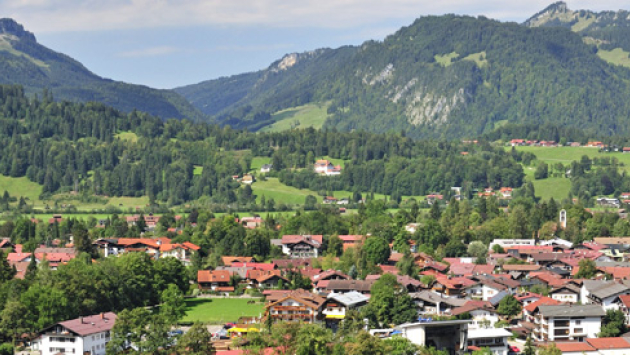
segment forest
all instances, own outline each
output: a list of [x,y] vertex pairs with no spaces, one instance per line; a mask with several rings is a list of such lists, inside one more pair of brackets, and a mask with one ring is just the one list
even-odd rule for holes
[[[274,171],[287,185],[325,191],[337,188],[366,193],[378,193],[390,196],[421,195],[437,191],[450,191],[451,186],[462,186],[471,193],[474,188],[510,186],[518,187],[523,184],[524,173],[514,157],[520,157],[520,153],[509,153],[485,143],[475,145],[448,141],[418,141],[401,134],[375,134],[362,131],[348,132],[309,129],[260,134],[209,124],[175,120],[163,121],[156,117],[136,111],[126,114],[98,103],[81,104],[54,101],[50,94],[29,100],[19,86],[1,86],[0,94],[0,174],[13,177],[25,177],[42,185],[45,196],[61,192],[71,192],[86,199],[95,196],[148,196],[152,202],[161,201],[171,206],[197,200],[202,204],[238,204],[244,206],[254,203],[255,197],[247,186],[243,188],[231,178],[249,171],[253,157],[267,157],[274,167]],[[347,161],[346,172],[339,178],[323,179],[312,174],[312,163],[324,156]],[[116,138],[120,132],[131,132],[137,136],[137,141]],[[193,174],[195,167],[203,167],[201,174]]]

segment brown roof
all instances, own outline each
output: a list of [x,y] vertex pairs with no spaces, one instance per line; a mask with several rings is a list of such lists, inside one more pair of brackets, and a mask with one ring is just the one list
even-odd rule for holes
[[536,271],[541,269],[541,265],[521,264],[523,265],[515,264],[504,264],[502,267],[504,271]]
[[369,292],[372,285],[375,281],[359,280],[330,280],[327,287],[327,290],[338,290],[351,291],[353,290],[361,292]]
[[[86,336],[92,334],[108,331],[112,329],[117,318],[116,314],[111,312],[110,312],[84,317],[57,323],[67,329],[81,336]],[[46,329],[52,328],[50,327]]]
[[252,262],[253,258],[254,257],[249,257],[229,256],[224,256],[222,257],[221,257],[223,264],[223,265],[228,266],[235,262],[242,262],[247,263]]
[[310,242],[311,240],[317,242],[320,246],[323,242],[323,236],[321,235],[283,235],[281,241],[282,244],[295,244],[301,242]]

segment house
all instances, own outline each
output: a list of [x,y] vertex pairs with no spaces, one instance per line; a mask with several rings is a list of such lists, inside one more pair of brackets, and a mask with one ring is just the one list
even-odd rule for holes
[[512,335],[513,333],[503,328],[492,328],[474,329],[469,327],[468,332],[468,342],[467,340],[468,350],[478,350],[482,348],[487,348],[495,355],[508,355],[508,340]]
[[369,294],[372,286],[375,281],[373,280],[330,280],[326,288],[326,293],[338,293],[343,294],[354,291],[364,294]]
[[414,344],[425,347],[434,347],[437,349],[444,350],[453,355],[462,355],[467,352],[468,325],[470,320],[450,320],[448,321],[429,321],[431,322],[422,321],[411,323],[405,323],[396,327],[402,334],[400,335],[406,338]]
[[559,287],[549,291],[549,296],[553,299],[565,303],[577,303],[580,299],[580,292],[581,292],[580,288],[572,284],[566,284],[566,285]]
[[272,164],[263,164],[261,167],[260,172],[262,173],[266,173],[270,172],[273,166]]
[[464,295],[467,288],[478,283],[465,277],[452,277],[444,275],[438,274],[432,288],[433,291],[449,296],[460,297]]
[[322,247],[323,239],[323,235],[284,235],[281,240],[282,250],[284,254],[288,255],[292,258],[317,258]]
[[197,277],[198,285],[200,290],[207,290],[219,292],[234,292],[234,287],[230,285],[232,273],[226,270],[216,270],[212,271],[206,270],[199,270]]
[[409,293],[409,295],[415,303],[420,315],[451,315],[452,310],[462,306],[468,301],[464,299],[452,297],[447,297],[441,294],[427,290],[423,290],[415,293]]
[[246,184],[251,185],[255,180],[254,176],[250,174],[244,174],[242,180],[240,181],[244,184]]
[[597,204],[603,207],[611,207],[618,208],[620,207],[620,203],[619,199],[615,198],[601,197],[597,197],[596,202]]
[[502,198],[507,199],[511,198],[513,189],[510,187],[502,187],[499,192]]
[[43,355],[69,354],[86,355],[104,355],[106,352],[106,345],[111,339],[111,331],[117,318],[116,314],[109,312],[56,323],[44,329],[39,332],[39,336],[34,342],[33,347]]
[[510,141],[510,145],[514,147],[515,146],[522,146],[526,145],[526,140],[524,139],[513,139]]
[[540,305],[534,315],[534,322],[536,326],[534,330],[533,337],[535,341],[543,342],[552,341],[584,341],[585,338],[595,338],[601,330],[601,322],[606,313],[601,306],[595,305]]
[[603,142],[597,141],[589,141],[591,142],[587,142],[586,147],[591,147],[600,148],[604,147],[604,146]]
[[494,328],[495,324],[499,321],[499,316],[496,310],[489,302],[479,301],[469,301],[461,307],[454,308],[451,312],[451,316],[458,316],[467,313],[472,317],[472,321],[469,325],[469,329]]
[[621,295],[616,298],[614,302],[617,306],[617,308],[625,314],[625,316],[626,322],[625,320],[626,325],[630,325],[630,295]]
[[265,307],[265,317],[271,317],[273,321],[295,322],[293,321],[308,323],[315,323],[320,321],[320,314],[323,304],[327,299],[303,290],[297,290],[285,295],[277,301],[269,303]]
[[323,200],[323,204],[337,204],[337,198],[330,196],[325,196]]
[[0,241],[0,251],[3,252],[4,255],[14,252],[15,248],[15,245],[12,243],[11,242],[9,238],[1,238]]
[[563,355],[599,355],[599,352],[588,343],[586,342],[555,342],[556,347],[561,351]]
[[248,229],[254,229],[261,226],[263,223],[263,219],[260,217],[244,217],[240,218],[239,223]]
[[223,265],[227,266],[231,266],[234,262],[246,263],[250,263],[253,261],[253,257],[249,257],[229,256],[222,256],[221,258]]
[[506,286],[500,284],[492,280],[486,279],[482,279],[476,283],[465,288],[465,293],[473,299],[487,301],[502,291],[509,290]]
[[340,175],[342,170],[340,165],[333,165],[331,161],[325,160],[317,160],[315,164],[314,165],[314,169],[315,173],[326,175],[328,176],[333,175]]
[[535,240],[533,239],[494,239],[489,245],[489,250],[493,250],[494,245],[498,245],[502,248],[507,250],[508,247],[521,246],[534,246],[535,244]]
[[180,244],[161,244],[159,247],[159,258],[173,257],[180,261],[184,266],[190,266],[193,254],[199,251],[201,247],[189,242],[185,242]]
[[580,302],[583,304],[592,304],[600,306],[605,310],[612,309],[617,309],[617,305],[615,302],[616,298],[621,295],[630,295],[630,288],[625,284],[621,282],[600,280],[584,280],[581,290],[580,297]]
[[261,289],[269,289],[278,287],[281,281],[286,285],[290,284],[289,280],[282,276],[281,270],[258,270],[254,269],[248,271],[245,278],[249,283],[250,287],[253,287]]
[[544,297],[542,295],[530,292],[526,292],[526,293],[515,296],[516,299],[521,303],[523,307],[526,307],[532,303],[537,302],[540,298]]
[[350,310],[360,310],[360,308],[367,304],[369,298],[363,294],[355,291],[353,291],[343,294],[329,293],[322,307],[322,313],[324,316],[326,327],[332,329],[334,333],[338,328],[340,321],[342,321]]
[[606,337],[602,338],[592,338],[586,339],[586,342],[595,349],[602,355],[609,355],[626,354],[630,353],[630,344],[628,338],[620,337]]
[[343,251],[346,251],[348,248],[360,246],[363,242],[364,236],[360,235],[339,235],[338,237],[342,240],[343,244]]
[[437,201],[438,202],[442,200],[443,200],[444,196],[441,194],[433,193],[426,196],[426,200],[429,205],[431,205]]

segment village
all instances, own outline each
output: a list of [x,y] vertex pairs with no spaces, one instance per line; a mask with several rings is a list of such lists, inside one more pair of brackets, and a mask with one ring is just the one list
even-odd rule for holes
[[[548,240],[528,239],[494,239],[483,252],[468,250],[478,256],[446,257],[439,261],[418,249],[411,240],[406,250],[397,250],[392,243],[386,252],[389,256],[376,266],[378,271],[359,279],[356,274],[322,268],[325,242],[323,235],[284,235],[269,242],[282,252],[283,257],[266,261],[250,256],[222,256],[218,267],[197,270],[194,287],[198,296],[237,298],[245,291],[262,295],[265,304],[259,315],[232,320],[213,334],[216,352],[223,355],[242,353],[234,339],[247,338],[248,332],[260,332],[261,325],[275,323],[317,324],[336,333],[348,317],[354,317],[373,300],[374,286],[388,275],[414,303],[413,321],[376,328],[366,319],[362,327],[373,336],[383,339],[402,337],[421,347],[435,347],[453,354],[465,354],[487,348],[495,355],[520,354],[528,346],[542,347],[553,343],[564,354],[605,354],[630,352],[630,333],[622,333],[630,322],[630,237],[599,237],[577,244],[556,237]],[[23,339],[24,345],[40,354],[79,353],[104,354],[117,315],[110,312],[61,321]],[[175,243],[167,237],[142,237],[138,238],[107,238],[94,241],[93,246],[103,258],[114,258],[131,253],[144,253],[154,259],[173,258],[188,268],[201,248],[190,242]],[[56,239],[51,246],[42,245],[30,253],[22,252],[22,246],[2,238],[0,248],[8,262],[16,271],[15,278],[24,278],[30,263],[45,264],[54,271],[80,255],[71,241],[64,246]],[[369,235],[338,235],[342,250],[361,249],[376,238]],[[125,218],[131,228],[142,218],[149,230],[153,230],[160,217],[135,215]],[[253,231],[264,226],[263,218],[244,217],[234,222]],[[400,273],[402,259],[411,260],[417,273],[414,277]],[[297,289],[287,289],[297,273],[306,281]],[[419,224],[410,222],[404,229],[413,234]],[[560,211],[560,225],[566,224],[566,211]],[[617,313],[624,323],[618,325],[612,320]],[[58,216],[48,223],[60,223],[64,217]],[[180,233],[177,227],[168,232]]]

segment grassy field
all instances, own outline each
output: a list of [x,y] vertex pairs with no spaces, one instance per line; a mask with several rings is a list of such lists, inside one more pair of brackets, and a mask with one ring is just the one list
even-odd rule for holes
[[252,188],[257,197],[257,202],[260,202],[261,197],[264,195],[267,200],[273,198],[276,203],[295,204],[304,204],[306,196],[311,195],[315,196],[320,203],[323,199],[314,192],[306,189],[302,190],[293,187],[287,186],[279,182],[277,178],[269,178],[265,181],[259,180],[252,184]]
[[29,181],[26,177],[14,178],[0,175],[0,193],[2,193],[6,190],[13,197],[18,197],[16,198],[23,197],[31,201],[37,201],[42,191],[42,186],[34,182]]
[[[600,153],[597,148],[581,147],[515,147],[519,151],[529,152],[536,155],[538,161],[544,162],[548,164],[561,163],[568,166],[572,161],[578,161],[585,155],[592,159],[596,157],[606,157],[615,158],[624,165],[623,168],[630,173],[630,154],[625,154],[617,152],[611,153]],[[549,178],[541,180],[534,180],[533,175],[535,170],[536,162],[530,166],[524,166],[524,170],[527,180],[533,183],[537,196],[547,199],[551,197],[557,200],[567,198],[571,185],[570,179],[564,178]],[[511,147],[506,148],[511,150]]]
[[[579,161],[584,154],[591,159],[595,157],[601,158],[603,157],[610,158],[615,158],[624,165],[623,169],[630,172],[630,154],[625,154],[620,152],[602,153],[596,148],[582,147],[515,147],[519,151],[531,152],[536,156],[538,160],[551,164],[559,162],[565,165],[569,164],[573,161]],[[511,147],[506,148],[511,150]]]
[[441,55],[435,55],[434,58],[436,62],[445,67],[451,66],[453,59],[459,58],[459,54],[456,52],[452,52],[447,54]]
[[138,141],[138,137],[135,133],[131,132],[121,132],[117,134],[116,133],[115,138],[118,138],[122,140],[126,140],[134,143]]
[[186,314],[181,322],[191,322],[198,321],[210,324],[224,324],[230,322],[236,323],[239,317],[244,316],[260,316],[264,311],[264,306],[260,301],[255,304],[247,304],[250,299],[245,298],[241,299],[231,298],[195,298],[186,300]]
[[259,130],[262,132],[277,132],[287,130],[294,128],[304,128],[311,127],[318,129],[322,127],[327,117],[327,112],[328,104],[309,104],[284,110],[277,112],[272,115],[275,121],[274,123]]
[[253,157],[251,164],[251,168],[250,166],[252,172],[260,172],[262,165],[271,163],[271,158],[269,157]]
[[615,65],[619,65],[630,68],[630,60],[629,53],[620,48],[616,48],[610,51],[599,49],[597,55],[602,59],[610,63]]
[[201,175],[202,171],[203,173],[203,168],[204,167],[200,166],[195,165],[193,171],[193,175]]

